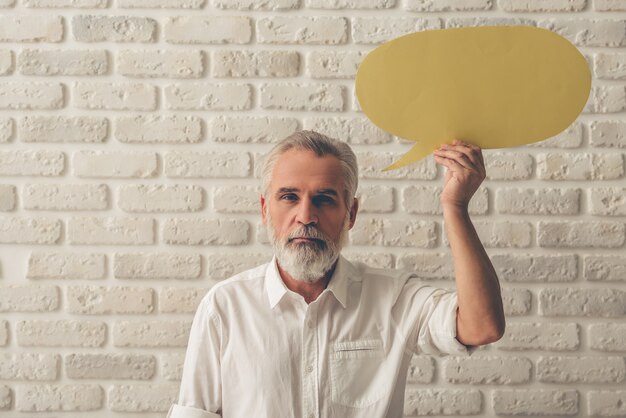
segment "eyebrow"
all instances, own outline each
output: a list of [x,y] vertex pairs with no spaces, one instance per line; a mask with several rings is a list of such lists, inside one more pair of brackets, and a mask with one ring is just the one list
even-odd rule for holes
[[[301,191],[297,188],[287,187],[280,187],[276,193],[277,194],[298,192]],[[316,193],[330,195],[334,196],[338,196],[338,193],[333,189],[325,188],[327,189],[319,189]]]

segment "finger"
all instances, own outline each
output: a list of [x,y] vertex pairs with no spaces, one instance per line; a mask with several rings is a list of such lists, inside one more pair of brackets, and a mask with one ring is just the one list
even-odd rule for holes
[[473,144],[458,140],[454,140],[453,143],[467,147],[474,151],[475,155],[477,155],[478,158],[484,167],[484,160],[481,148]]
[[434,155],[435,161],[439,164],[444,166],[452,172],[456,173],[460,175],[465,175],[467,170],[466,168],[454,160],[443,157],[442,156]]
[[462,152],[455,150],[447,149],[445,150],[439,150],[435,151],[435,155],[456,161],[460,165],[466,169],[480,175],[480,172],[478,168],[473,162],[469,160],[468,156]]
[[470,145],[457,140],[455,140],[452,146],[447,146],[447,148],[444,144],[444,149],[452,149],[461,152],[466,155],[469,160],[477,167],[481,165],[481,161],[478,153],[475,149],[470,147]]

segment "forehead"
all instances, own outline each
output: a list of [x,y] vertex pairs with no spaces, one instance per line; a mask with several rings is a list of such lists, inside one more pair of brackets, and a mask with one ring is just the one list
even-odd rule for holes
[[295,187],[301,189],[333,188],[339,192],[343,190],[344,182],[340,159],[332,155],[326,155],[322,157],[317,156],[314,152],[307,150],[296,150],[292,149],[282,154],[278,159],[273,169],[271,181],[271,186],[273,190],[282,187]]

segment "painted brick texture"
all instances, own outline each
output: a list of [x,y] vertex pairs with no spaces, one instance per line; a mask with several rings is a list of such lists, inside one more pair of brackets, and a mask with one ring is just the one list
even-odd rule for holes
[[565,36],[587,56],[594,86],[582,114],[567,130],[547,140],[519,148],[483,151],[488,175],[469,206],[471,218],[500,278],[507,324],[504,338],[465,357],[412,356],[407,379],[404,416],[511,416],[626,417],[626,63],[626,0],[0,0],[0,416],[164,417],[177,396],[191,322],[199,302],[214,284],[271,259],[272,251],[260,218],[260,178],[263,158],[273,145],[297,129],[314,129],[351,144],[359,160],[359,214],[344,255],[380,268],[411,269],[432,286],[454,287],[454,272],[439,199],[444,172],[431,157],[397,171],[381,171],[408,148],[404,141],[375,127],[362,113],[353,86],[358,67],[370,50],[395,37],[422,30],[507,24],[542,27]]

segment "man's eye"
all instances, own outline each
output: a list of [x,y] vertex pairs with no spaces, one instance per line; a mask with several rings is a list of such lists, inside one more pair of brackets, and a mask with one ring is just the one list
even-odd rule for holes
[[317,203],[322,204],[330,204],[334,203],[334,199],[331,198],[327,196],[320,196],[315,199]]
[[295,195],[291,194],[286,194],[288,195],[284,195],[280,198],[282,199],[287,200],[296,200],[297,197]]

